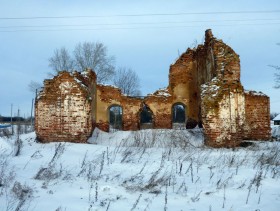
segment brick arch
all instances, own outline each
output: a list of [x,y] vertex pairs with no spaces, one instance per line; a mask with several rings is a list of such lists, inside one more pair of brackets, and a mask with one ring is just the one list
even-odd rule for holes
[[150,129],[154,128],[154,119],[155,117],[153,112],[150,108],[146,103],[142,103],[141,107],[138,113],[139,120],[138,118],[139,124],[139,128],[142,129]]
[[[119,104],[110,104],[112,105],[108,106],[107,111],[108,116],[109,130],[110,131],[122,130],[123,128],[123,106]],[[111,109],[115,107],[119,109],[113,110],[111,113]]]
[[[186,128],[186,122],[188,118],[187,113],[187,107],[184,103],[180,102],[175,102],[177,103],[172,104],[171,110],[171,114],[172,128],[177,129],[182,129]],[[177,106],[181,106],[183,107],[183,111],[178,110],[176,108]],[[182,113],[183,112],[183,115]]]

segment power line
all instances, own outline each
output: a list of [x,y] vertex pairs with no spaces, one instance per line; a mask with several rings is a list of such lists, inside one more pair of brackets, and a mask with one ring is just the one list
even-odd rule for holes
[[86,24],[82,24],[56,25],[26,25],[6,26],[0,26],[0,28],[36,28],[55,27],[70,27],[89,26],[112,26],[131,25],[146,25],[165,24],[173,24],[192,23],[202,23],[221,22],[244,22],[267,21],[279,21],[280,19],[233,19],[231,20],[208,20],[188,21],[177,21],[173,22],[168,21],[164,22],[141,22],[121,23],[104,23]]
[[280,10],[259,10],[255,11],[238,11],[214,12],[192,12],[172,13],[156,13],[136,14],[125,14],[105,15],[98,15],[78,16],[48,16],[20,17],[4,17],[0,18],[0,20],[14,20],[33,19],[65,19],[84,18],[97,18],[116,17],[134,17],[153,16],[174,16],[193,15],[203,15],[222,14],[249,14],[268,13],[280,13]]
[[[204,27],[201,25],[192,25],[188,26],[167,26],[159,27],[161,26],[147,27],[129,27],[111,28],[87,28],[81,29],[83,28],[63,29],[47,29],[35,30],[37,29],[31,30],[12,30],[0,31],[0,33],[7,32],[46,32],[65,31],[95,31],[100,30],[98,31],[105,30],[127,30],[134,29],[132,30],[139,29],[160,29],[179,28],[198,27]],[[233,26],[252,26],[261,25],[265,26],[272,25],[276,25],[280,24],[280,23],[262,23],[258,24],[236,24],[218,25],[211,25],[211,27],[217,27],[224,26],[222,27]]]

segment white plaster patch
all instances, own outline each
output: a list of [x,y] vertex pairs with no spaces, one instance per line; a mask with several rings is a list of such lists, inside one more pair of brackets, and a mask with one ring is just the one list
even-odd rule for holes
[[69,93],[71,90],[73,86],[73,84],[71,82],[67,81],[62,83],[61,83],[59,87],[62,93]]

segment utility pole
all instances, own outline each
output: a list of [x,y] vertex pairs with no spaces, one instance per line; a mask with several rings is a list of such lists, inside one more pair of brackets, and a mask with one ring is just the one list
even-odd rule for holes
[[14,133],[12,121],[12,116],[13,108],[13,104],[11,104],[11,121],[12,135],[14,134]]
[[20,128],[21,130],[20,126],[21,122],[20,124],[20,109],[18,109],[17,119],[18,117],[17,124],[17,139],[19,139],[19,138]]
[[22,141],[20,139],[21,128],[20,126],[21,122],[20,124],[20,117],[19,119],[20,115],[20,109],[18,109],[18,115],[17,113],[18,118],[17,123],[17,134],[16,145],[15,145],[16,147],[15,156],[18,156],[20,153],[22,145]]
[[33,118],[32,120],[33,116],[33,110],[34,98],[32,100],[31,113],[31,128],[33,124]]

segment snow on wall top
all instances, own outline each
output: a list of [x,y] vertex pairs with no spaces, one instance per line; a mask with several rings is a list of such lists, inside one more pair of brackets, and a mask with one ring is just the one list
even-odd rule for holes
[[256,96],[267,96],[267,95],[261,92],[258,92],[250,90],[245,90],[245,92],[244,90],[245,94],[250,94]]
[[116,89],[120,89],[120,88],[114,85],[110,84],[102,83],[98,83],[99,87],[100,86],[110,87]]
[[162,88],[160,89],[155,92],[151,94],[148,94],[148,96],[158,96],[169,97],[172,95],[168,92],[170,91],[166,88]]

